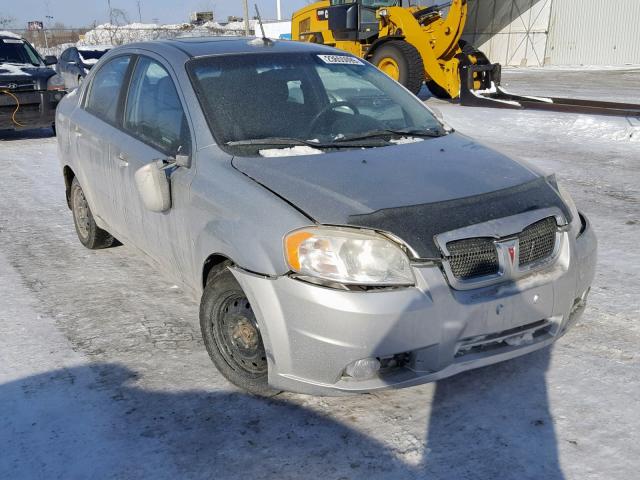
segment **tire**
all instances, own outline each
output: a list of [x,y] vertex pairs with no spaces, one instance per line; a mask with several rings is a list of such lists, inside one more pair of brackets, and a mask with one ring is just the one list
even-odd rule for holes
[[[395,79],[413,93],[418,94],[424,81],[424,68],[421,56],[417,49],[406,41],[394,40],[386,42],[376,50],[371,58],[371,63]],[[397,68],[397,74],[391,74],[385,67],[385,62],[389,63],[391,72]]]
[[108,248],[117,244],[117,242],[113,236],[106,231],[97,226],[81,187],[75,176],[72,181],[70,192],[70,200],[74,223],[77,235],[81,243],[88,249],[99,249]]
[[245,294],[233,275],[228,268],[232,263],[226,262],[210,273],[202,298],[200,308],[200,324],[204,343],[211,359],[216,367],[225,378],[236,386],[258,396],[270,397],[280,393],[268,385],[268,368],[266,354],[255,315]]

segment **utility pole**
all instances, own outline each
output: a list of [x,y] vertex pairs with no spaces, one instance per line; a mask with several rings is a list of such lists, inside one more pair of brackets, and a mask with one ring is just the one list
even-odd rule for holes
[[139,16],[139,22],[142,23],[141,8],[141,0],[138,0],[137,3],[138,12]]
[[281,0],[276,0],[277,14],[277,20],[282,20],[281,9]]
[[243,0],[244,18],[245,36],[249,36],[250,34],[249,14],[248,1],[249,0]]

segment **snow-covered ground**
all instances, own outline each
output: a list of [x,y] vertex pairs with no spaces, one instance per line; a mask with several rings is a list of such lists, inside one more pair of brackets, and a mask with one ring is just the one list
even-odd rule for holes
[[[637,122],[626,119],[463,108],[428,99],[443,112],[446,120],[460,131],[557,174],[595,226],[600,242],[599,267],[589,306],[580,323],[551,349],[421,387],[346,398],[317,398],[284,393],[273,400],[254,399],[234,389],[214,369],[199,338],[198,305],[127,247],[89,252],[78,243],[65,201],[54,140],[46,130],[1,134],[0,229],[0,478],[99,478],[410,479],[632,479],[640,469],[640,251],[640,147]],[[568,90],[577,97],[590,93],[639,101],[640,72],[627,82],[624,71],[591,72],[568,86],[557,79],[562,72],[525,72],[505,72],[505,82],[514,90],[554,95]]]

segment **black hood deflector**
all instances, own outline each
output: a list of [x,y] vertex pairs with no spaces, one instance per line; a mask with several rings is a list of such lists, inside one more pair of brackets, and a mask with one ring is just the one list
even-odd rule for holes
[[420,257],[433,259],[440,258],[441,254],[435,242],[435,236],[441,233],[466,227],[472,225],[543,208],[556,207],[562,211],[567,221],[571,221],[571,213],[551,183],[556,181],[551,177],[547,178],[541,177],[530,182],[506,189],[466,198],[404,207],[379,210],[371,214],[350,216],[348,224],[390,232],[399,237],[412,247]]
[[440,258],[440,253],[434,241],[435,235],[479,223],[525,212],[554,206],[560,209],[569,221],[571,215],[557,191],[553,177],[547,177],[530,166],[499,153],[459,134],[452,134],[444,137],[403,145],[362,150],[358,149],[320,155],[277,157],[272,158],[234,157],[232,161],[234,167],[276,194],[319,224],[360,226],[390,232],[408,243],[421,258]]

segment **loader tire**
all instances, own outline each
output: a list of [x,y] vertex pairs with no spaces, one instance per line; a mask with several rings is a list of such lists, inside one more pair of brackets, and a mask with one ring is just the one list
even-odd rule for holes
[[428,80],[426,84],[431,94],[436,98],[441,99],[448,100],[452,98],[448,91],[439,85],[439,84],[432,80]]
[[424,68],[421,56],[417,49],[406,41],[394,40],[384,44],[376,50],[371,58],[371,63],[388,75],[396,80],[416,95],[420,90],[424,81]]

